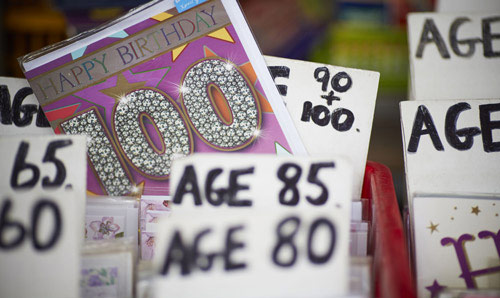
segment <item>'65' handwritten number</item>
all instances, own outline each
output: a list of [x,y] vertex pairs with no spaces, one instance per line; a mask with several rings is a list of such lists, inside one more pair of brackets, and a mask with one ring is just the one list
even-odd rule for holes
[[[26,159],[29,148],[29,143],[23,141],[20,143],[19,148],[15,157],[14,165],[11,176],[10,182],[12,189],[25,189],[34,187],[38,181],[40,176],[40,169],[34,164],[27,162]],[[66,177],[66,170],[63,162],[55,156],[57,149],[63,148],[71,145],[73,140],[61,140],[53,141],[49,143],[42,161],[45,163],[50,162],[54,164],[56,168],[56,172],[55,176],[52,180],[47,176],[43,177],[42,182],[42,187],[58,187],[62,185]],[[19,176],[22,171],[31,171],[31,179],[22,183],[19,182]]]

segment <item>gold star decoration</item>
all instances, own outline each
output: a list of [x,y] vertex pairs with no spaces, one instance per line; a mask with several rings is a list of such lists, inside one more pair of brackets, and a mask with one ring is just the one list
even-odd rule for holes
[[472,208],[471,213],[475,214],[477,216],[481,211],[478,206],[474,207],[470,207]]
[[104,94],[113,98],[118,101],[123,96],[129,92],[139,89],[144,87],[146,82],[143,82],[129,83],[123,74],[124,73],[119,73],[117,76],[116,86],[100,90],[100,92]]
[[433,224],[431,220],[430,224],[431,225],[426,228],[430,229],[431,235],[434,231],[438,232],[440,231],[436,228],[440,225],[438,224]]

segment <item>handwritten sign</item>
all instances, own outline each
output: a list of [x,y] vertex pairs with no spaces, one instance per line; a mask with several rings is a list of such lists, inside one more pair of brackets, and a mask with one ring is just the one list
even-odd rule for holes
[[184,209],[173,212],[171,217],[159,224],[157,254],[155,258],[155,265],[162,278],[156,284],[155,292],[168,297],[330,297],[346,294],[348,282],[348,230],[342,220],[326,209],[315,210],[292,208],[271,209],[254,207],[237,210],[225,208],[209,211]]
[[412,89],[413,97],[417,100],[471,99],[497,98],[500,91],[498,80],[500,73],[500,13],[487,13],[471,15],[458,14],[414,13],[408,15],[408,33]]
[[348,161],[340,158],[297,157],[289,156],[225,154],[200,154],[175,161],[172,168],[172,180],[174,189],[172,197],[173,210],[206,208],[213,209],[213,207],[226,208],[265,207],[270,208],[294,207],[307,208],[311,206],[316,208],[325,207],[342,210],[346,218],[350,217],[352,190],[352,169]]
[[441,13],[458,12],[478,13],[491,12],[500,12],[500,1],[496,0],[477,0],[473,1],[465,0],[438,0],[436,3],[436,11]]
[[0,77],[0,135],[36,134],[54,134],[52,129],[41,108],[40,108],[31,88],[26,80],[22,79],[6,77]]
[[280,58],[265,56],[266,62],[301,138],[309,154],[314,156],[337,155],[343,155],[350,159],[353,164],[355,177],[353,192],[353,199],[359,201],[360,197],[370,138],[379,78],[379,73],[375,72]]
[[163,295],[189,297],[321,297],[345,294],[348,286],[348,246],[352,191],[352,170],[348,161],[340,158],[330,158],[235,154],[199,154],[174,161],[172,169],[172,216],[158,224],[157,245],[154,261],[157,271],[163,276],[157,285],[157,292]]
[[414,222],[417,281],[419,297],[435,297],[438,291],[444,288],[479,289],[496,288],[500,283],[500,197],[459,197],[455,196],[447,197],[423,196],[414,198]]
[[417,193],[449,194],[454,193],[500,193],[500,168],[496,165],[500,165],[500,100],[477,100],[407,101],[400,104],[408,195],[410,199]]
[[1,156],[0,166],[4,170],[0,180],[0,264],[0,297],[79,297],[79,266],[80,262],[79,251],[83,238],[83,228],[86,176],[85,138],[78,136],[45,136],[41,137],[0,137]]

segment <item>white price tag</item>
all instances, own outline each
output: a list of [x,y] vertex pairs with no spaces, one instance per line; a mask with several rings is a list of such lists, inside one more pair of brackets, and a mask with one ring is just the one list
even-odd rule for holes
[[413,13],[408,15],[408,35],[413,98],[417,100],[472,99],[497,98],[500,93],[500,85],[497,80],[500,75],[500,13],[490,12],[479,14],[461,14]]
[[174,210],[185,209],[195,209],[219,207],[226,208],[265,207],[278,209],[282,207],[331,207],[342,211],[346,218],[350,218],[353,176],[351,164],[344,159],[336,158],[301,157],[287,156],[235,154],[198,154],[174,161],[172,168],[172,201]]
[[4,173],[0,180],[0,297],[79,297],[79,280],[80,248],[83,238],[83,225],[86,179],[86,169],[85,138],[80,136],[46,136],[42,137],[0,137],[1,165]]
[[36,99],[31,88],[25,79],[5,77],[0,77],[0,135],[37,134],[52,135],[54,133],[50,125]]
[[500,100],[473,100],[413,101],[401,102],[400,107],[403,136],[407,186],[409,199],[418,193],[448,194],[455,193],[500,193],[500,186],[498,182],[500,177],[500,118]]
[[162,276],[155,284],[156,297],[297,297],[335,297],[346,294],[348,286],[348,229],[343,218],[336,216],[332,210],[324,209],[315,210],[307,209],[287,209],[248,208],[244,209],[215,209],[209,212],[202,210],[174,210],[171,217],[159,223],[158,243],[154,266]]
[[266,56],[266,62],[301,138],[309,154],[315,156],[343,155],[350,159],[353,165],[354,171],[353,200],[359,200],[360,198],[371,132],[379,79],[379,73],[375,72],[302,61]]

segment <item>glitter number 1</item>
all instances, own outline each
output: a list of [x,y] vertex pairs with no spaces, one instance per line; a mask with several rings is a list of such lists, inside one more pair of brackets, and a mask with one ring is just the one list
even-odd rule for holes
[[88,136],[87,143],[88,151],[88,155],[94,169],[101,183],[103,188],[109,195],[116,196],[125,195],[131,193],[133,183],[125,171],[125,166],[123,162],[116,152],[110,139],[109,134],[102,120],[95,109],[91,108],[76,116],[61,123],[61,126],[65,133],[70,134],[84,134]]

